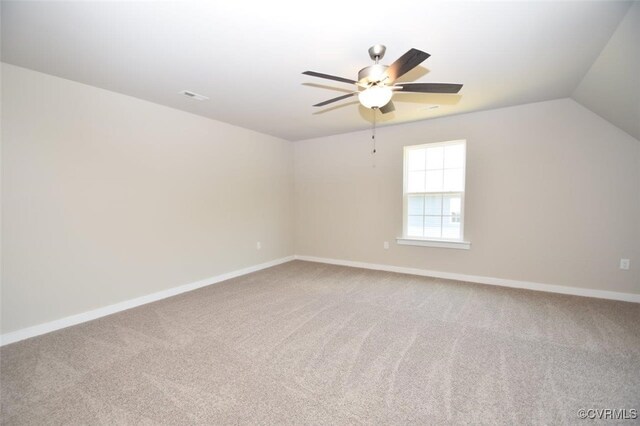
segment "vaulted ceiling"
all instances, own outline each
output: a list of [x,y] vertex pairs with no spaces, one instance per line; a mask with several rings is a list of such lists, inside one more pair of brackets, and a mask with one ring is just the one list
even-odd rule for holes
[[[599,104],[610,93],[601,89],[621,65],[610,62],[637,44],[637,25],[624,23],[639,4],[615,1],[492,2],[436,1],[353,2],[329,0],[318,3],[273,0],[269,2],[146,2],[2,2],[2,61],[136,97],[290,140],[298,140],[363,129],[370,125],[371,112],[358,104],[356,98],[317,109],[311,105],[353,89],[350,85],[304,76],[301,71],[312,70],[356,79],[358,70],[372,63],[366,50],[376,42],[388,46],[383,63],[389,64],[413,46],[433,55],[401,80],[407,81],[464,83],[460,95],[425,95],[397,94],[394,98],[397,111],[379,117],[386,125],[571,96],[639,139],[638,120],[628,119],[629,109],[638,103],[638,92],[614,85],[611,106]],[[185,89],[210,97],[205,101],[196,101],[178,93]],[[627,71],[628,79],[637,84],[638,79]]]
[[636,1],[625,16],[605,47],[575,90],[572,95],[574,99],[619,127],[640,141],[640,2]]

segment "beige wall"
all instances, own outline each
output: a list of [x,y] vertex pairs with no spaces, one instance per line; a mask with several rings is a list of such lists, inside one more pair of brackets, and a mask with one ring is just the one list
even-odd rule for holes
[[[296,254],[492,277],[640,294],[640,142],[570,99],[564,99],[381,128],[377,131],[378,153],[372,159],[370,132],[359,132],[296,142],[295,147]],[[465,238],[473,243],[470,250],[399,246],[394,241],[402,233],[402,146],[447,140],[467,139],[467,157]],[[631,271],[619,271],[618,264],[621,257],[631,258]],[[390,241],[390,250],[383,250],[383,241]]]
[[[96,88],[3,64],[2,169],[2,334],[289,255],[298,254],[640,294],[640,142],[569,99],[534,104],[388,127],[378,128],[378,153],[372,158],[370,133],[366,131],[291,143],[276,138]],[[395,242],[402,229],[402,146],[450,140],[467,139],[466,239],[472,242],[471,251],[399,246]],[[630,272],[617,269],[620,257],[632,259]],[[390,250],[383,250],[383,241],[390,241]],[[261,241],[264,249],[256,251],[255,242]]]
[[[2,285],[2,333],[9,332],[293,254],[293,161],[291,142],[125,96],[3,63],[2,172],[2,238],[3,258]],[[256,250],[256,241],[261,241],[263,250]]]

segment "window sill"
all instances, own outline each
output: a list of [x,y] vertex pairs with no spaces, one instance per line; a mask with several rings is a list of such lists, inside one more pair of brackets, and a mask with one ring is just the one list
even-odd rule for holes
[[434,240],[414,238],[396,238],[397,244],[402,245],[422,246],[427,247],[448,248],[470,250],[471,243],[467,241]]

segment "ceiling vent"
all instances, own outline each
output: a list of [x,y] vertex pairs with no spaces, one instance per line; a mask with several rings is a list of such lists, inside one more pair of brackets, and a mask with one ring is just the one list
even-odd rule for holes
[[186,96],[200,101],[206,100],[210,99],[207,97],[190,91],[184,90],[180,92],[179,93]]

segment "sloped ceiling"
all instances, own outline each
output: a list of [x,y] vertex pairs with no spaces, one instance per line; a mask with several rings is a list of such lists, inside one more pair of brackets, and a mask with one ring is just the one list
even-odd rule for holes
[[636,138],[640,140],[640,2],[635,2],[623,19],[615,32],[572,95],[574,99]]
[[[290,140],[298,140],[369,128],[372,112],[349,100],[320,110],[310,106],[353,89],[349,85],[306,77],[300,73],[306,69],[355,78],[359,69],[371,64],[366,50],[375,43],[387,44],[387,54],[382,62],[389,64],[413,46],[433,55],[419,67],[402,78],[406,81],[465,83],[460,95],[395,95],[396,112],[382,116],[384,125],[570,96],[604,48],[632,3],[617,1],[467,1],[434,1],[354,2],[331,0],[315,3],[276,0],[239,2],[188,1],[128,2],[2,2],[2,61],[20,66],[118,92]],[[177,93],[186,89],[211,98],[200,103]],[[575,98],[587,98],[579,87]]]

